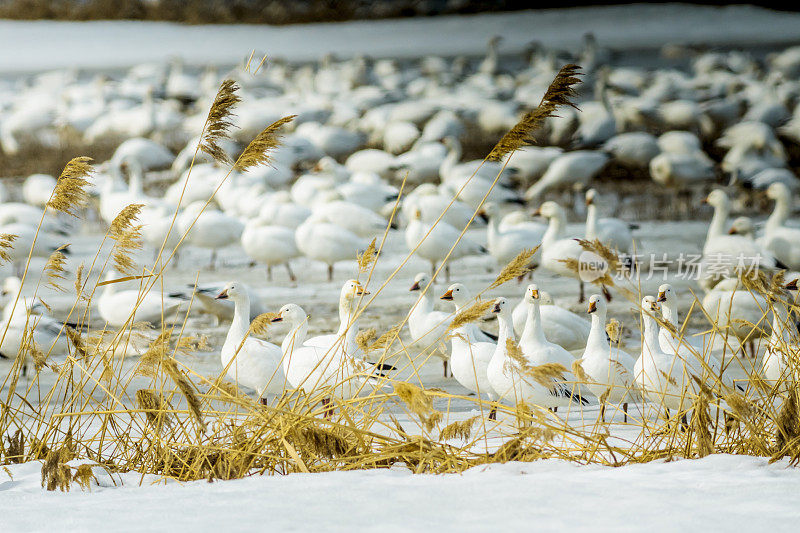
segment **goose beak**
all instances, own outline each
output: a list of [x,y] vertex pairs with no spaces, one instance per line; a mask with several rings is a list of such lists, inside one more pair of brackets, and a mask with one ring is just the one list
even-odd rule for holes
[[785,285],[785,289],[787,290],[794,291],[798,290],[798,279],[794,279]]
[[358,296],[367,295],[371,293],[365,289],[364,288],[364,287],[359,284],[358,284],[355,289],[355,295]]
[[661,308],[660,307],[657,303],[653,302],[651,306],[651,311],[657,311]]
[[414,284],[410,287],[409,291],[416,291],[420,290],[420,287],[419,282],[414,282]]
[[665,292],[661,291],[663,292],[659,292],[657,298],[657,302],[664,302],[666,301],[666,297]]
[[279,315],[271,319],[271,322],[274,323],[283,321],[283,319],[282,315],[279,314]]
[[537,216],[541,216],[541,207],[538,207],[532,214],[532,216],[537,217]]
[[532,290],[531,293],[533,299],[538,300],[540,297],[539,291],[537,290]]
[[216,299],[221,300],[228,299],[229,297],[227,290],[226,288],[225,290],[221,291],[216,297]]
[[589,314],[594,313],[597,309],[596,304],[597,303],[593,301],[589,303],[589,306],[587,312]]
[[709,202],[708,197],[706,197],[701,200],[701,204],[709,204]]
[[500,305],[497,303],[495,303],[493,309],[492,308],[492,313],[499,314],[501,311]]
[[728,234],[731,235],[737,234],[737,232],[736,228],[732,227],[728,230]]
[[585,199],[585,205],[588,206],[593,205],[593,199],[590,197]]
[[453,297],[452,290],[448,289],[440,298],[442,300],[452,301],[453,299]]

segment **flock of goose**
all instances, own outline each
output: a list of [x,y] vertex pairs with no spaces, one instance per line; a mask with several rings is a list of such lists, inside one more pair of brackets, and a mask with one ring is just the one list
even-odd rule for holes
[[[91,178],[92,205],[84,227],[47,212],[38,235],[36,229],[57,179],[44,173],[27,176],[19,186],[0,183],[0,233],[18,236],[8,254],[19,274],[27,256],[47,257],[79,232],[110,224],[123,207],[139,203],[143,238],[150,248],[185,249],[207,249],[212,269],[219,265],[218,250],[236,247],[273,282],[273,267],[283,266],[291,283],[299,281],[291,265],[303,264],[299,282],[313,275],[312,263],[325,265],[328,281],[335,280],[335,264],[347,270],[372,239],[400,234],[408,252],[430,265],[432,274],[418,273],[409,288],[421,293],[406,317],[412,345],[440,357],[458,382],[469,391],[496,401],[525,402],[552,408],[604,400],[625,405],[648,399],[679,410],[686,395],[672,393],[715,375],[729,387],[740,387],[704,340],[674,336],[679,322],[675,289],[667,283],[642,301],[643,339],[639,356],[626,354],[605,335],[608,289],[587,298],[590,320],[554,303],[553,296],[531,283],[516,306],[507,298],[496,298],[490,312],[500,326],[496,336],[473,324],[447,329],[455,314],[475,302],[465,284],[456,283],[437,296],[432,282],[441,267],[448,282],[465,257],[496,272],[524,250],[540,246],[532,260],[539,273],[578,280],[580,303],[585,302],[584,279],[570,264],[585,252],[575,238],[598,240],[623,255],[639,252],[635,225],[621,218],[600,217],[602,209],[624,207],[631,184],[673,192],[668,201],[698,209],[700,197],[715,209],[702,250],[703,268],[698,282],[705,310],[745,344],[754,339],[749,323],[758,323],[771,302],[744,289],[733,271],[746,260],[767,271],[787,270],[786,281],[800,277],[800,230],[788,223],[800,182],[792,170],[800,143],[800,48],[790,48],[760,60],[743,52],[706,52],[669,48],[671,68],[648,68],[617,64],[616,55],[587,34],[581,52],[573,54],[532,43],[524,56],[501,55],[500,39],[492,39],[483,59],[427,57],[414,61],[325,58],[317,64],[291,65],[276,60],[255,76],[242,67],[225,74],[241,86],[235,131],[222,144],[234,156],[265,126],[288,114],[297,115],[268,165],[232,174],[197,148],[203,123],[221,80],[216,71],[195,72],[176,61],[166,65],[138,65],[115,79],[62,70],[21,80],[0,80],[0,146],[7,156],[55,146],[66,138],[88,144],[117,139],[120,145]],[[307,313],[293,302],[281,307],[274,320],[291,328],[280,346],[248,335],[251,319],[269,310],[255,289],[241,282],[196,286],[195,297],[208,311],[232,323],[219,353],[227,375],[263,398],[288,388],[327,388],[331,398],[350,398],[394,368],[385,362],[373,364],[356,341],[358,308],[366,289],[358,280],[347,280],[340,293],[338,332],[309,338]],[[499,163],[465,158],[465,153],[482,153],[538,101],[562,63],[578,62],[585,70],[579,109],[563,108],[536,133],[537,144],[520,149]],[[62,324],[31,298],[16,298],[23,290],[18,278],[10,275],[3,286],[5,335],[0,352],[9,358],[18,352],[24,330],[33,328],[36,345],[58,357],[70,349]],[[135,322],[159,323],[185,305],[185,295],[146,294],[107,283],[99,292],[96,309],[103,322],[116,327],[126,324],[136,305]],[[774,346],[798,343],[788,312],[772,312],[772,332],[761,368],[768,379],[778,380],[788,365]],[[734,210],[762,205],[767,198],[775,205],[761,232],[749,217],[729,221]],[[547,382],[529,378],[525,368],[558,363],[567,371]],[[508,340],[518,338],[520,354],[510,354]],[[578,232],[567,222],[577,215],[585,226]],[[437,300],[452,301],[452,311],[436,309]],[[776,299],[791,302],[794,284]]]

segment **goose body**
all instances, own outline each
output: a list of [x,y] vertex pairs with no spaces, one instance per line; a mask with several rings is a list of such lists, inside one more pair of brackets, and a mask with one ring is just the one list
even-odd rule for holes
[[424,273],[418,273],[415,277],[412,285],[409,290],[413,292],[421,292],[408,317],[408,328],[411,335],[412,342],[421,349],[425,351],[433,349],[434,354],[442,358],[446,378],[448,354],[447,328],[452,318],[452,314],[440,311],[434,310],[434,300],[433,287],[429,276]]
[[220,353],[221,364],[228,378],[236,383],[255,390],[261,399],[268,394],[279,394],[283,392],[285,383],[281,365],[282,357],[281,347],[249,335],[250,317],[250,302],[247,290],[240,290],[238,282],[229,282],[216,298],[222,300],[233,300],[235,308],[231,325]]
[[[501,267],[506,265],[524,249],[533,249],[540,245],[546,229],[544,225],[536,225],[529,223],[524,226],[508,227],[504,229],[500,227],[500,216],[499,206],[493,203],[486,203],[482,211],[488,216],[487,233],[487,240],[489,252]],[[540,254],[538,252],[530,259],[534,264],[538,262]]]
[[[584,349],[587,343],[591,329],[591,323],[578,315],[553,303],[552,297],[546,291],[539,291],[540,297],[540,316],[543,329],[548,340],[571,352]],[[524,297],[513,310],[512,318],[515,332],[519,335],[523,335],[528,315],[528,305]]]
[[768,219],[765,228],[764,235],[761,241],[765,249],[786,266],[795,270],[800,269],[800,228],[788,227],[784,225],[791,212],[791,193],[788,187],[782,183],[773,183],[767,190],[767,196],[776,202],[773,212]]
[[[162,320],[174,317],[181,304],[182,300],[163,296],[156,292],[149,292],[141,296],[140,291],[135,289],[117,290],[117,283],[111,283],[104,286],[98,301],[98,310],[101,317],[110,325],[116,327],[139,322],[146,322],[152,324],[160,324]],[[114,280],[118,275],[110,270],[105,277],[106,281]]]
[[307,257],[328,265],[328,279],[331,280],[333,275],[333,265],[337,262],[347,260],[355,260],[359,251],[365,250],[368,244],[365,240],[344,228],[328,221],[319,215],[312,215],[298,227],[295,233],[295,241],[299,250]]

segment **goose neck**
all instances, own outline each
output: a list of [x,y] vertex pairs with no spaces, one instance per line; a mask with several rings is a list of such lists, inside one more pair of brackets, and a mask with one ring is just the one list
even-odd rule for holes
[[714,237],[720,236],[725,233],[725,227],[729,214],[729,207],[725,202],[716,206],[715,207],[713,216],[709,226],[707,238],[710,239]]
[[524,341],[530,342],[543,343],[546,339],[542,325],[540,307],[538,302],[528,302],[528,311],[525,325],[522,336]]
[[782,226],[788,217],[790,209],[789,200],[784,196],[782,195],[775,199],[775,205],[773,211],[766,222],[766,227],[767,231],[776,229]]
[[593,240],[597,238],[597,210],[596,206],[592,203],[587,206],[587,211],[586,224],[585,235],[587,240]]
[[606,314],[598,309],[592,316],[591,321],[591,326],[586,349],[586,353],[609,353],[610,347],[605,330]]
[[282,342],[281,347],[282,352],[286,353],[293,350],[296,347],[301,346],[307,337],[308,327],[308,321],[305,316],[303,319],[293,324],[291,329]]
[[560,238],[566,225],[565,215],[562,213],[557,213],[550,217],[549,223],[542,240],[543,246],[547,246]]
[[236,347],[243,341],[248,331],[250,323],[250,303],[247,297],[234,299],[234,315],[225,343],[227,345],[232,345]]

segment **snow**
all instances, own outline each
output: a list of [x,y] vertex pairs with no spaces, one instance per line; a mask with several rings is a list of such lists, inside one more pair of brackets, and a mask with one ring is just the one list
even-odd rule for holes
[[602,45],[626,49],[656,49],[667,43],[690,43],[714,46],[744,46],[783,43],[800,39],[800,14],[775,12],[751,6],[714,7],[665,4],[595,7],[375,21],[361,21],[280,26],[238,25],[181,25],[169,23],[126,21],[74,22],[0,20],[0,72],[34,71],[61,68],[120,68],[177,56],[194,65],[228,65],[242,62],[255,49],[257,55],[264,53],[294,61],[317,60],[328,52],[343,56],[366,53],[373,57],[416,57],[428,54],[451,55],[483,53],[488,38],[502,34],[501,52],[518,52],[534,39],[550,47],[577,49],[584,33],[592,31]]
[[90,495],[75,486],[70,493],[47,492],[39,487],[39,462],[10,466],[14,481],[0,481],[0,510],[4,531],[100,530],[197,531],[251,530],[400,531],[418,530],[467,532],[496,530],[500,524],[507,531],[569,529],[579,531],[711,531],[752,529],[777,532],[795,530],[796,496],[800,490],[800,472],[783,461],[769,465],[766,459],[745,456],[715,455],[703,459],[640,464],[623,467],[579,466],[556,460],[523,463],[515,462],[474,468],[461,475],[414,475],[403,469],[301,474],[278,477],[262,476],[226,482],[197,482],[138,485],[138,475],[122,475],[125,484],[120,488],[94,486]]

